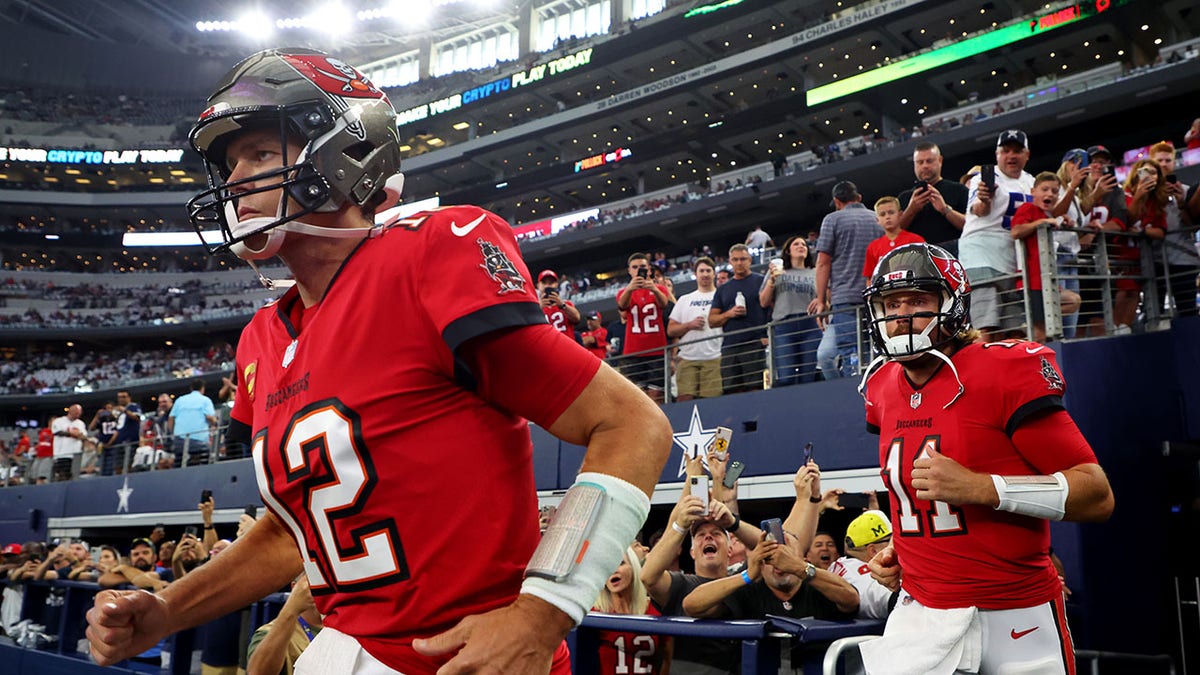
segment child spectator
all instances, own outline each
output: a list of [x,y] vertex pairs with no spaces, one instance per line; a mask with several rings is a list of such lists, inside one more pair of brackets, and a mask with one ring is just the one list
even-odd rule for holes
[[922,243],[926,240],[921,236],[901,228],[899,217],[901,212],[899,199],[892,196],[885,196],[875,201],[874,208],[877,222],[884,230],[884,235],[870,242],[867,248],[863,274],[869,284],[874,270],[879,259],[896,247],[911,243]]
[[[1052,227],[1075,226],[1068,216],[1051,216],[1052,212],[1058,203],[1061,184],[1057,174],[1043,171],[1036,176],[1032,193],[1033,200],[1022,204],[1013,215],[1011,234],[1014,240],[1023,240],[1024,246],[1023,281],[1017,282],[1029,290],[1031,339],[1042,343],[1046,339],[1038,240],[1036,234],[1038,226],[1044,224]],[[1063,314],[1069,314],[1078,310],[1080,298],[1075,292],[1059,287]]]

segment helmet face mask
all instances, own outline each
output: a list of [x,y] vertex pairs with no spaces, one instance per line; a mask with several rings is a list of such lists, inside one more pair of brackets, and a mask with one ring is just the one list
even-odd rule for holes
[[[394,110],[386,95],[351,66],[317,51],[298,49],[260,51],[237,65],[219,84],[188,139],[205,162],[210,186],[188,202],[189,217],[198,232],[216,225],[222,233],[223,243],[209,247],[210,253],[230,249],[252,235],[263,234],[315,212],[333,212],[350,203],[370,212],[383,200],[385,182],[399,171],[400,157]],[[241,134],[265,130],[278,133],[282,166],[229,183],[231,171],[226,155],[230,143]],[[272,218],[254,218],[238,224],[236,200],[250,195],[279,190],[279,206]],[[287,227],[271,235],[279,244]],[[289,150],[289,142],[300,147],[299,153]],[[243,258],[244,245],[233,249]]]
[[[898,248],[881,258],[871,278],[871,284],[864,292],[869,318],[870,334],[875,350],[894,360],[907,361],[947,344],[971,329],[969,317],[970,284],[960,263],[950,253],[939,247],[926,244],[909,244]],[[896,315],[888,315],[885,297],[900,292],[918,292],[931,293],[937,298],[935,311]],[[891,320],[929,318],[930,322],[922,331],[893,336],[888,335],[887,325]]]

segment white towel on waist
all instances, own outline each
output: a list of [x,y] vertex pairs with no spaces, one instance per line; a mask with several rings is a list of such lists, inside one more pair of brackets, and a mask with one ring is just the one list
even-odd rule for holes
[[927,608],[904,593],[905,602],[899,602],[888,619],[883,637],[859,645],[866,671],[871,675],[950,675],[956,671],[970,673],[978,672],[981,656],[982,634],[977,607],[943,610]]

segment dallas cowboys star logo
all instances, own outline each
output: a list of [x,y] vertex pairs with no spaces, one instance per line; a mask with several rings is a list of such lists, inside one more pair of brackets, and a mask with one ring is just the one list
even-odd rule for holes
[[128,477],[126,476],[124,480],[123,487],[116,491],[119,497],[119,503],[117,509],[118,513],[122,511],[129,512],[129,498],[133,491],[133,489],[128,486]]
[[703,428],[697,405],[694,404],[688,431],[679,433],[673,433],[673,442],[684,450],[679,467],[678,474],[681,478],[686,472],[686,463],[690,458],[699,457],[704,458],[709,446],[713,441],[716,435],[716,430]]

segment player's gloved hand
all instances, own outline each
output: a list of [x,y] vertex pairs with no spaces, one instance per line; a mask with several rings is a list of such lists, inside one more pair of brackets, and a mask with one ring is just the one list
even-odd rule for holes
[[555,651],[572,626],[572,621],[565,613],[537,597],[521,594],[513,604],[484,614],[466,617],[453,628],[431,638],[414,640],[413,647],[419,653],[429,657],[443,656],[457,652],[455,656],[437,671],[437,675],[527,673],[531,675],[543,675],[549,672]]
[[893,547],[890,544],[872,558],[868,563],[872,578],[893,592],[899,591],[901,584],[901,568]]
[[104,590],[97,593],[93,608],[87,612],[88,627],[86,631],[92,656],[102,666],[107,666],[143,652],[153,646],[169,633],[166,604],[162,598],[144,591],[124,591]]

